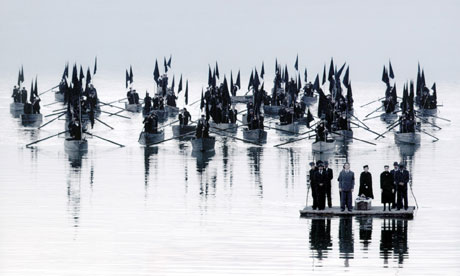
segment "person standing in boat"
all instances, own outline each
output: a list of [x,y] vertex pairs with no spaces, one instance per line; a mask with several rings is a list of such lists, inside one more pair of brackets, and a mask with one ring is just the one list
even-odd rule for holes
[[317,188],[317,206],[319,210],[323,210],[325,209],[326,189],[326,182],[328,181],[328,177],[324,169],[324,165],[321,161],[318,165],[318,169],[315,173],[315,180]]
[[20,98],[20,93],[19,88],[15,85],[13,89],[13,93],[12,96],[15,103],[19,103],[21,100],[20,101],[21,96]]
[[209,124],[207,120],[205,115],[201,115],[201,119],[199,119],[196,130],[196,138],[209,138]]
[[347,114],[344,112],[343,111],[341,115],[337,120],[337,124],[338,130],[350,130],[349,122],[347,118]]
[[359,196],[363,196],[367,198],[371,198],[374,199],[372,184],[372,176],[370,172],[369,173],[369,169],[368,165],[364,165],[363,167],[363,171],[360,176],[360,185],[358,194]]
[[32,107],[33,111],[33,114],[40,114],[40,103],[41,99],[37,96],[33,99]]
[[158,129],[158,118],[156,114],[155,113],[151,113],[150,115],[145,118],[143,122],[144,124],[145,131],[148,133],[154,134],[157,133]]
[[324,124],[324,121],[321,121],[318,125],[315,130],[316,132],[316,142],[321,141],[326,142],[327,130]]
[[324,161],[324,169],[327,176],[326,181],[325,179],[326,189],[326,193],[327,203],[329,208],[332,208],[331,188],[331,182],[333,178],[333,171],[332,169],[328,167],[328,161]]
[[149,114],[152,106],[152,98],[150,97],[148,92],[146,90],[146,96],[144,98],[144,114]]
[[313,97],[313,86],[311,82],[309,82],[305,85],[304,90],[304,95],[307,97]]
[[170,91],[167,95],[166,101],[168,106],[176,107],[176,101],[177,97],[175,95],[173,91]]
[[132,93],[133,103],[135,104],[139,104],[139,96],[135,89],[132,91]]
[[386,209],[386,204],[388,204],[388,210],[391,211],[391,205],[394,201],[394,181],[393,174],[389,171],[389,167],[390,166],[386,165],[384,167],[384,171],[381,173],[380,178],[381,198],[381,202],[384,206],[383,211],[387,210]]
[[27,91],[25,87],[24,86],[20,92],[21,98],[21,102],[25,104],[27,103]]
[[405,210],[409,209],[408,208],[408,196],[407,192],[408,190],[407,188],[410,177],[409,173],[405,168],[404,164],[400,163],[399,166],[399,170],[396,174],[396,178],[395,180],[397,184],[397,210],[399,210],[404,207]]
[[191,116],[189,112],[188,112],[186,108],[184,108],[179,115],[179,122],[181,127],[189,125],[188,124],[189,120],[191,120]]
[[134,104],[133,94],[132,87],[130,87],[129,90],[128,90],[126,95],[127,95],[128,104]]
[[341,194],[341,211],[344,212],[347,207],[348,211],[352,211],[353,206],[352,205],[352,195],[354,188],[355,183],[355,179],[354,172],[350,170],[350,165],[349,163],[345,163],[343,167],[343,169],[340,173],[338,178],[339,186],[339,191]]
[[313,205],[312,206],[313,210],[316,210],[318,206],[317,201],[317,187],[315,179],[315,174],[317,169],[314,162],[310,162],[309,165],[310,165],[309,176],[308,181],[309,179],[309,184],[311,188],[312,192]]

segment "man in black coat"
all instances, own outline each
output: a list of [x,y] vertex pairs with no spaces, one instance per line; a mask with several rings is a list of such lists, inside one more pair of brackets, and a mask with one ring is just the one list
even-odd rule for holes
[[395,180],[397,184],[397,210],[400,210],[404,205],[404,209],[407,210],[408,208],[408,201],[407,188],[410,176],[409,177],[409,173],[405,168],[404,164],[401,163],[399,166],[399,170],[396,174],[396,178]]
[[325,182],[326,186],[326,193],[327,203],[329,208],[332,208],[331,188],[331,182],[333,178],[333,171],[332,169],[328,167],[328,161],[325,161],[324,164],[325,168],[324,166],[325,173],[326,171],[327,178]]
[[396,208],[396,195],[397,190],[396,175],[399,170],[399,166],[398,162],[394,161],[396,162],[393,163],[394,169],[389,172],[393,175],[394,182],[393,184],[394,186],[393,201],[391,205],[391,208],[394,209]]
[[313,206],[312,205],[313,210],[316,210],[317,208],[317,187],[316,183],[315,178],[316,167],[314,162],[310,162],[309,164],[311,168],[309,172],[309,178],[310,186],[312,190]]
[[326,183],[328,180],[328,176],[325,171],[323,163],[319,163],[318,165],[318,169],[315,173],[315,180],[317,187],[317,201],[318,205],[317,205],[319,210],[323,210],[325,209],[326,189]]

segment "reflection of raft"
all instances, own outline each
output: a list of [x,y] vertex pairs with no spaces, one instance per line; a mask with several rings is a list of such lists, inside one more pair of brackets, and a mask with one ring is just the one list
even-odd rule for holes
[[390,211],[383,211],[383,206],[373,207],[369,210],[352,210],[351,212],[347,211],[342,212],[339,207],[326,208],[325,210],[313,210],[311,206],[306,206],[305,209],[299,210],[301,217],[320,217],[343,216],[361,216],[384,217],[407,218],[411,219],[414,215],[415,207],[411,206],[406,210],[403,209],[399,210],[393,209]]
[[142,145],[147,146],[157,143],[163,140],[164,140],[164,132],[165,131],[161,130],[156,133],[149,133],[142,131],[139,137],[139,138],[138,142]]
[[335,148],[335,141],[333,140],[327,140],[326,142],[324,141],[316,141],[312,143],[312,151],[315,152],[321,153],[322,152],[326,152],[333,151]]
[[191,140],[192,146],[194,152],[200,152],[213,151],[215,146],[215,137],[209,136],[211,137],[205,138],[194,138]]
[[244,128],[243,131],[243,138],[247,140],[258,142],[265,142],[267,139],[267,132],[262,129],[257,129],[249,130],[248,128]]
[[42,114],[21,114],[20,117],[21,117],[21,121],[23,126],[33,127],[37,127],[41,125],[43,118]]
[[421,137],[420,133],[416,132],[405,133],[395,132],[395,140],[397,143],[410,144],[415,145],[420,144]]

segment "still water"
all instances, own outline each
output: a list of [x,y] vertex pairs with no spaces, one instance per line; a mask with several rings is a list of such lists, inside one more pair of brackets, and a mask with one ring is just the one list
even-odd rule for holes
[[[260,147],[227,138],[218,138],[215,154],[192,155],[190,142],[173,140],[151,148],[143,148],[136,142],[142,126],[140,114],[126,114],[131,120],[101,115],[100,119],[116,128],[111,130],[96,121],[94,133],[126,145],[120,148],[95,138],[89,139],[89,152],[83,156],[69,156],[64,150],[63,137],[54,138],[38,144],[31,150],[25,144],[63,130],[64,121],[56,121],[41,130],[25,129],[9,113],[11,80],[3,80],[1,85],[0,118],[1,122],[0,135],[0,275],[165,275],[180,274],[213,275],[221,274],[304,275],[315,273],[327,275],[398,275],[460,275],[460,225],[459,182],[457,178],[459,139],[458,84],[438,84],[439,103],[443,104],[438,115],[453,122],[431,118],[430,121],[440,126],[441,130],[425,125],[425,130],[441,139],[437,142],[425,134],[419,147],[397,147],[391,132],[374,146],[355,141],[326,156],[312,156],[310,140],[304,140],[279,149],[272,146],[289,139],[284,135],[268,129],[268,144]],[[378,176],[386,164],[404,160],[413,176],[413,188],[420,207],[413,220],[367,218],[330,218],[308,219],[300,218],[298,210],[305,206],[307,163],[314,159],[329,160],[335,175],[347,160],[357,174],[366,163],[373,175],[375,196],[374,205],[380,205]],[[382,83],[361,83],[354,86],[356,114],[361,119],[379,105],[359,106],[379,97],[384,92]],[[122,85],[101,79],[97,85],[100,98],[107,101],[123,98]],[[373,131],[384,132],[386,124],[379,119],[364,121]],[[375,136],[361,129],[354,129],[356,138],[372,140]],[[338,190],[334,179],[332,196],[334,205],[338,204]],[[46,115],[61,106],[57,104],[41,108]],[[54,96],[50,93],[43,97],[43,104],[53,102]],[[43,90],[54,85],[51,77],[42,85]],[[192,90],[198,98],[201,84],[192,85]],[[199,111],[195,105],[191,116],[196,117]],[[166,138],[172,135],[171,128],[166,128]],[[414,197],[410,195],[410,204],[414,206]]]

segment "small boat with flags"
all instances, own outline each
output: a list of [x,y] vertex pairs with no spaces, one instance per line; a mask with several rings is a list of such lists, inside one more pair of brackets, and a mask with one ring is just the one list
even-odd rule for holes
[[263,143],[267,141],[267,132],[262,129],[252,129],[244,128],[243,131],[243,138],[250,141],[259,142]]
[[158,133],[148,133],[144,131],[141,132],[139,137],[138,142],[142,145],[147,146],[152,145],[161,141],[164,140],[164,131],[162,130],[160,130],[156,132]]
[[312,143],[312,151],[315,152],[319,153],[326,152],[334,151],[335,147],[335,140],[331,139],[329,139],[325,141],[316,141]]
[[195,137],[191,139],[192,147],[194,152],[203,152],[214,151],[215,145],[215,137],[211,136],[210,136],[206,138],[197,138]]

